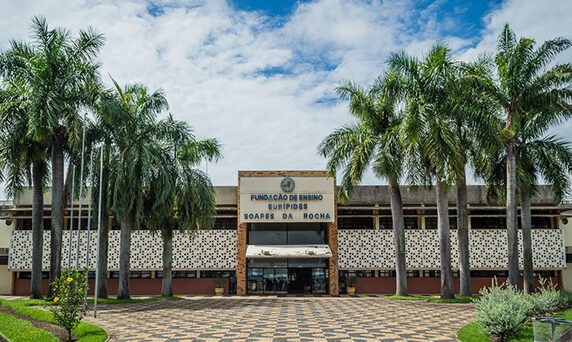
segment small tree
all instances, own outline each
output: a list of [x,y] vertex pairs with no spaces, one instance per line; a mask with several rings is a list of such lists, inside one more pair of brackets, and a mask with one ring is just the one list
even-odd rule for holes
[[72,330],[76,328],[87,311],[87,303],[84,302],[84,295],[86,290],[86,277],[87,269],[77,270],[69,270],[64,267],[60,277],[55,280],[51,285],[54,290],[55,297],[53,299],[55,305],[48,307],[54,317],[54,322],[63,328],[68,332],[68,341],[72,340],[71,334]]

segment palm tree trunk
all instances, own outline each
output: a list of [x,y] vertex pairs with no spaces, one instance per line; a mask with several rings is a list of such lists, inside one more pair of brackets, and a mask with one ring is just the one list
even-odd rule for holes
[[507,218],[506,222],[507,226],[508,261],[509,283],[520,289],[519,252],[518,254],[518,242],[516,214],[516,147],[514,138],[509,141],[507,147],[507,208],[506,212]]
[[125,217],[121,222],[120,243],[120,254],[119,285],[118,290],[117,299],[130,299],[129,279],[130,271],[130,248],[131,232],[130,225]]
[[396,296],[408,296],[407,278],[406,269],[405,240],[405,235],[402,198],[398,182],[395,178],[391,177],[389,179],[390,184],[391,196],[390,200],[391,202],[392,224],[393,228],[395,254],[396,274]]
[[440,267],[441,277],[441,299],[450,299],[454,298],[454,293],[452,281],[451,255],[450,250],[450,230],[448,210],[448,202],[443,183],[443,178],[442,174],[438,173],[436,175],[436,194],[437,204],[438,226],[440,245],[440,253],[441,263]]
[[456,190],[457,214],[457,227],[459,250],[459,259],[460,265],[459,269],[460,273],[460,296],[470,296],[471,294],[470,266],[469,249],[469,236],[468,225],[467,202],[467,194],[466,175],[463,168],[463,173]]
[[163,272],[162,283],[161,296],[168,297],[173,297],[172,286],[172,242],[173,238],[171,234],[165,234],[163,237]]
[[42,262],[43,240],[44,219],[43,218],[44,213],[43,190],[43,179],[45,172],[45,168],[43,162],[37,161],[32,164],[33,189],[32,212],[32,238],[33,242],[32,261],[32,276],[31,283],[30,298],[35,299],[43,299],[42,276]]
[[535,292],[533,273],[532,241],[531,234],[531,214],[530,193],[530,189],[525,186],[520,187],[521,203],[521,219],[522,225],[523,247],[523,259],[524,281],[524,292],[527,294]]
[[51,235],[50,252],[49,297],[54,296],[54,290],[51,285],[60,275],[61,271],[61,250],[62,240],[63,218],[64,211],[62,199],[64,180],[64,166],[63,145],[60,137],[54,139],[52,150],[52,193],[51,204],[52,208],[51,217]]
[[104,153],[104,168],[102,178],[102,202],[101,206],[102,210],[101,234],[98,243],[99,265],[97,265],[99,274],[98,282],[96,285],[98,289],[98,296],[101,298],[108,298],[108,279],[107,275],[108,257],[108,247],[109,229],[108,225],[109,219],[109,210],[107,200],[107,192],[109,180],[109,174],[107,166],[109,162],[109,148],[105,148]]

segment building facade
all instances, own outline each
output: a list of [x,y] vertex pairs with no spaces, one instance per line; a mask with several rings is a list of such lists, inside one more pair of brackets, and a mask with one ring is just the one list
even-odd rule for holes
[[[336,294],[345,292],[345,279],[349,276],[357,276],[356,293],[392,294],[395,290],[394,251],[388,186],[359,186],[348,203],[338,203],[335,178],[322,171],[239,171],[238,186],[216,187],[217,201],[217,216],[214,228],[190,234],[175,234],[173,245],[173,290],[175,294],[214,294],[213,277],[227,277],[226,293],[283,295],[289,293]],[[436,208],[434,191],[402,187],[406,233],[406,258],[409,292],[416,294],[434,294],[440,291],[440,263]],[[554,283],[572,289],[572,273],[567,270],[567,262],[572,262],[572,217],[568,218],[572,205],[554,205],[550,187],[540,186],[532,202],[532,225],[533,261],[535,277],[551,278]],[[502,281],[507,277],[507,244],[505,207],[486,205],[485,187],[481,186],[468,186],[471,277],[473,293],[491,283],[493,276]],[[7,279],[7,285],[0,284],[1,292],[17,295],[28,295],[30,290],[31,250],[31,191],[26,191],[9,206],[3,207],[0,231],[0,252],[7,254],[6,265],[0,265],[0,278]],[[131,233],[131,293],[137,295],[156,295],[160,293],[162,271],[162,243],[159,235],[141,227]],[[96,231],[89,234],[89,261],[87,223],[89,214],[85,199],[80,218],[75,203],[72,241],[80,241],[78,254],[76,244],[72,244],[71,259],[94,270],[97,244]],[[109,293],[114,294],[117,289],[119,262],[119,224],[110,216],[108,271]],[[455,197],[452,192],[449,197],[449,211],[451,227],[451,251],[455,291],[459,287]],[[50,217],[50,195],[46,194],[43,264],[46,291],[49,265]],[[67,266],[71,212],[68,207],[62,246],[62,266]],[[522,268],[522,239],[519,231],[521,264]]]

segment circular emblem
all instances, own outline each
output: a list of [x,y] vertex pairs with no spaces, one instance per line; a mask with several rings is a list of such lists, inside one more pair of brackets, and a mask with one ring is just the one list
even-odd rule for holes
[[289,177],[284,177],[286,178],[283,178],[280,184],[283,191],[288,192],[294,191],[295,183],[293,179]]

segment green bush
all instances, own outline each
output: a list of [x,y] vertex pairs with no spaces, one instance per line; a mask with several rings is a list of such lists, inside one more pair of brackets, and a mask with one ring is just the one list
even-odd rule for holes
[[572,293],[565,290],[557,290],[557,286],[552,283],[551,279],[547,280],[541,277],[539,280],[540,285],[537,292],[526,296],[526,299],[531,306],[528,316],[535,316],[555,312],[555,311],[568,308],[572,302]]
[[352,286],[356,285],[358,281],[357,277],[353,276],[348,276],[347,278],[346,276],[345,282],[347,286]]
[[223,288],[226,284],[226,279],[222,277],[216,277],[213,282],[214,282],[216,287],[221,288]]
[[83,302],[86,289],[86,276],[87,270],[69,270],[64,267],[60,277],[55,280],[52,284],[55,291],[55,296],[53,299],[54,305],[49,306],[49,310],[52,312],[55,323],[65,329],[68,333],[68,340],[72,340],[71,333],[78,326],[87,310],[87,303]]
[[520,291],[504,283],[499,286],[495,277],[490,288],[484,288],[480,290],[481,297],[475,300],[475,305],[478,310],[477,321],[486,336],[490,336],[496,340],[503,342],[514,336],[517,336],[523,323],[527,320],[527,315],[531,310],[531,304]]

